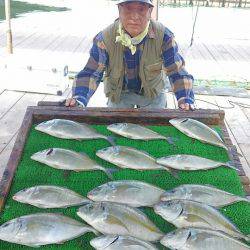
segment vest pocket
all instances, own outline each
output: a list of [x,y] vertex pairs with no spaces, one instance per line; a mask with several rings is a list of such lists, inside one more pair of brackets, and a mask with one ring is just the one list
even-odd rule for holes
[[163,65],[162,61],[152,64],[148,65],[145,65],[145,77],[147,81],[150,81],[160,76],[161,76],[162,66]]
[[105,93],[107,97],[109,97],[115,94],[118,87],[119,82],[119,78],[116,78],[109,76],[110,77],[106,77],[104,81],[104,93]]

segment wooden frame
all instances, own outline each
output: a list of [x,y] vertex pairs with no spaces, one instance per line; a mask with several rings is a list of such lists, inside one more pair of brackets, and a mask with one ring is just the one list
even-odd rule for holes
[[132,109],[131,110],[125,109],[91,108],[67,108],[58,106],[60,103],[41,102],[38,107],[28,107],[20,129],[12,151],[6,168],[0,183],[0,211],[2,211],[9,192],[14,175],[22,155],[25,144],[29,134],[30,129],[32,125],[49,119],[60,118],[69,119],[81,122],[85,122],[91,124],[108,124],[116,122],[130,122],[151,125],[169,125],[169,120],[173,118],[187,117],[196,119],[208,125],[219,125],[222,129],[224,139],[226,144],[230,150],[229,156],[234,165],[239,169],[239,175],[243,186],[247,194],[250,195],[250,182],[243,169],[238,156],[236,148],[233,145],[229,137],[224,121],[224,111],[218,110],[204,110],[200,109],[192,112],[188,111],[162,109],[148,110],[138,109],[140,110]]

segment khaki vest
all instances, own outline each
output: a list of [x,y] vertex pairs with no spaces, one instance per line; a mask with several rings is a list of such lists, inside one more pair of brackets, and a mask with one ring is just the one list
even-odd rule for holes
[[[156,34],[156,38],[151,38],[147,39],[144,45],[143,51],[140,62],[139,71],[139,76],[141,80],[141,86],[144,96],[145,96],[151,99],[155,98],[162,90],[165,86],[164,82],[165,74],[163,71],[162,46],[165,29],[163,25],[157,22],[151,20],[150,24]],[[119,22],[118,20],[103,30],[104,41],[109,57],[109,65],[106,67],[104,81],[104,91],[106,96],[111,99],[112,102],[117,103],[120,101],[120,96],[122,91],[125,69],[123,58],[124,48],[120,43],[115,43]]]

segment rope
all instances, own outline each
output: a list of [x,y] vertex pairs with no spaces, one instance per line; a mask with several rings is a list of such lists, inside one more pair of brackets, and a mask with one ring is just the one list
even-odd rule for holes
[[[235,108],[236,105],[243,108],[250,108],[250,105],[244,103],[232,101],[231,100],[227,100],[228,102],[231,106],[227,107],[229,106],[221,106],[217,104],[209,102],[210,101],[206,101],[201,99],[195,99],[195,101],[198,101],[196,100],[200,101],[210,104],[222,109],[231,109]],[[194,104],[198,105],[196,103]]]

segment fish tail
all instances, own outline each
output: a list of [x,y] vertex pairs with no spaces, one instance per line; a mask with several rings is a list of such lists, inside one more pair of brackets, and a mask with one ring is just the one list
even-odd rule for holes
[[231,161],[229,161],[225,163],[225,167],[226,166],[237,171],[241,171],[239,169],[234,166],[233,167],[233,162]]
[[90,203],[94,203],[92,202],[94,201],[87,199],[83,200],[79,205],[85,205]]
[[109,136],[107,138],[106,136],[106,140],[113,146],[116,146],[115,137],[113,136]]
[[164,166],[164,169],[170,173],[171,175],[177,179],[179,179],[179,171],[175,169],[169,168]]
[[237,201],[244,201],[250,203],[250,196],[245,196],[247,197],[239,197],[238,196]]
[[247,240],[245,241],[250,242],[250,234],[244,236],[244,240]]
[[112,181],[113,179],[113,175],[112,174],[120,170],[117,169],[111,168],[106,169],[108,168],[104,168],[103,170]]
[[178,139],[173,137],[166,137],[166,141],[170,144],[175,146],[176,145],[175,142],[179,140]]
[[91,232],[95,234],[96,236],[100,236],[102,234],[96,230],[97,229],[91,228],[90,231]]

